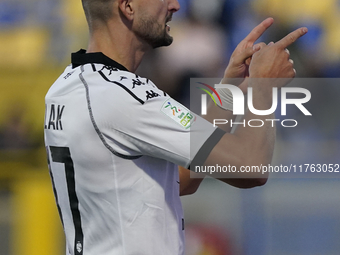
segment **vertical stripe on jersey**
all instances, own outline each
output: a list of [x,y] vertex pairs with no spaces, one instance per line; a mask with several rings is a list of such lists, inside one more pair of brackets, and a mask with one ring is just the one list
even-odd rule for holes
[[83,233],[81,225],[81,218],[79,208],[79,201],[77,197],[75,183],[75,177],[73,161],[71,157],[70,151],[68,147],[60,147],[50,146],[52,161],[55,162],[64,163],[65,167],[65,171],[69,200],[75,231],[74,254],[79,255],[83,255]]
[[64,228],[64,225],[62,213],[61,209],[59,204],[58,197],[55,186],[54,178],[52,172],[50,171],[49,170],[52,183],[53,189],[53,190],[55,197],[58,211],[59,215],[60,218],[63,226]]
[[52,183],[53,191],[55,198],[58,211],[60,219],[64,228],[64,225],[62,213],[59,203],[58,195],[56,189],[54,179],[51,168],[50,159],[49,154],[48,147],[45,147],[47,155],[47,159],[49,171],[50,176]]

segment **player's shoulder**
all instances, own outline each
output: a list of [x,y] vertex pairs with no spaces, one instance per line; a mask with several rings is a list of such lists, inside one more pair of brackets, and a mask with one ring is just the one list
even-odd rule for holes
[[95,65],[95,67],[102,78],[105,81],[109,83],[122,84],[128,88],[129,89],[134,89],[138,88],[149,87],[156,88],[156,85],[150,80],[148,78],[142,77],[134,73],[125,70],[121,70],[115,67],[102,65]]
[[118,92],[120,96],[124,97],[124,95],[134,98],[142,104],[154,98],[161,97],[168,97],[168,95],[163,91],[157,88],[157,87],[150,79],[140,76],[136,74],[125,70],[121,70],[115,67],[102,65],[103,64],[95,64],[94,66],[95,72],[97,72],[99,76],[97,76],[98,82],[100,79],[100,83],[111,90]]
[[80,85],[76,82],[79,78],[79,70],[73,69],[72,70],[72,65],[68,65],[60,75],[54,82],[49,89],[45,97],[45,99],[50,98],[60,97],[68,94],[72,91],[76,89]]

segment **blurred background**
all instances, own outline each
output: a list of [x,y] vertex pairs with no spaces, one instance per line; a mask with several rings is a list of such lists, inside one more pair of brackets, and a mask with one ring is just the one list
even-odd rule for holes
[[[0,0],[0,225],[0,255],[50,255],[65,254],[64,239],[54,200],[47,167],[43,142],[44,96],[52,83],[70,62],[70,53],[87,47],[87,28],[80,0]],[[150,78],[161,88],[186,105],[189,95],[188,89],[191,77],[221,77],[234,48],[260,21],[269,16],[275,18],[275,23],[260,40],[267,43],[278,40],[299,26],[307,26],[310,32],[289,48],[299,77],[318,78],[338,78],[340,70],[340,0],[180,0],[181,10],[175,14],[171,23],[171,32],[175,39],[172,46],[150,52],[138,70],[138,74]],[[284,178],[271,178],[265,186],[249,190],[240,190],[211,179],[206,179],[196,194],[182,198],[186,217],[187,255],[325,255],[340,254],[340,178]],[[311,111],[315,117],[302,122],[294,131],[278,127],[278,138],[273,164],[340,163],[340,118],[337,105],[340,92],[335,82],[332,86],[313,86]],[[289,118],[298,117],[299,113],[293,110],[288,112]]]

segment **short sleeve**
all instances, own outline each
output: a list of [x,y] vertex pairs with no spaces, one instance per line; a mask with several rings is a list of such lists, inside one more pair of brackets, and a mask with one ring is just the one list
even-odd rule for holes
[[175,100],[159,89],[150,81],[146,79],[138,77],[132,78],[128,76],[120,81],[110,82],[113,84],[103,84],[90,87],[89,92],[92,110],[96,122],[101,133],[109,145],[116,151],[123,155],[132,156],[141,155],[146,155],[166,160],[182,166],[188,168],[193,161],[203,163],[210,153],[212,149],[224,134],[225,132],[215,127],[209,122],[192,112]]

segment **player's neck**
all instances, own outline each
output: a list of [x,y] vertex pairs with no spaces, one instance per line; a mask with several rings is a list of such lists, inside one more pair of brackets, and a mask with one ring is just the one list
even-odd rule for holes
[[151,47],[146,45],[135,37],[135,35],[128,31],[118,31],[117,26],[115,32],[108,29],[98,29],[90,35],[90,40],[88,45],[87,52],[101,52],[110,58],[114,60],[122,65],[132,72],[135,72],[141,62],[143,57],[147,50],[151,49]]

